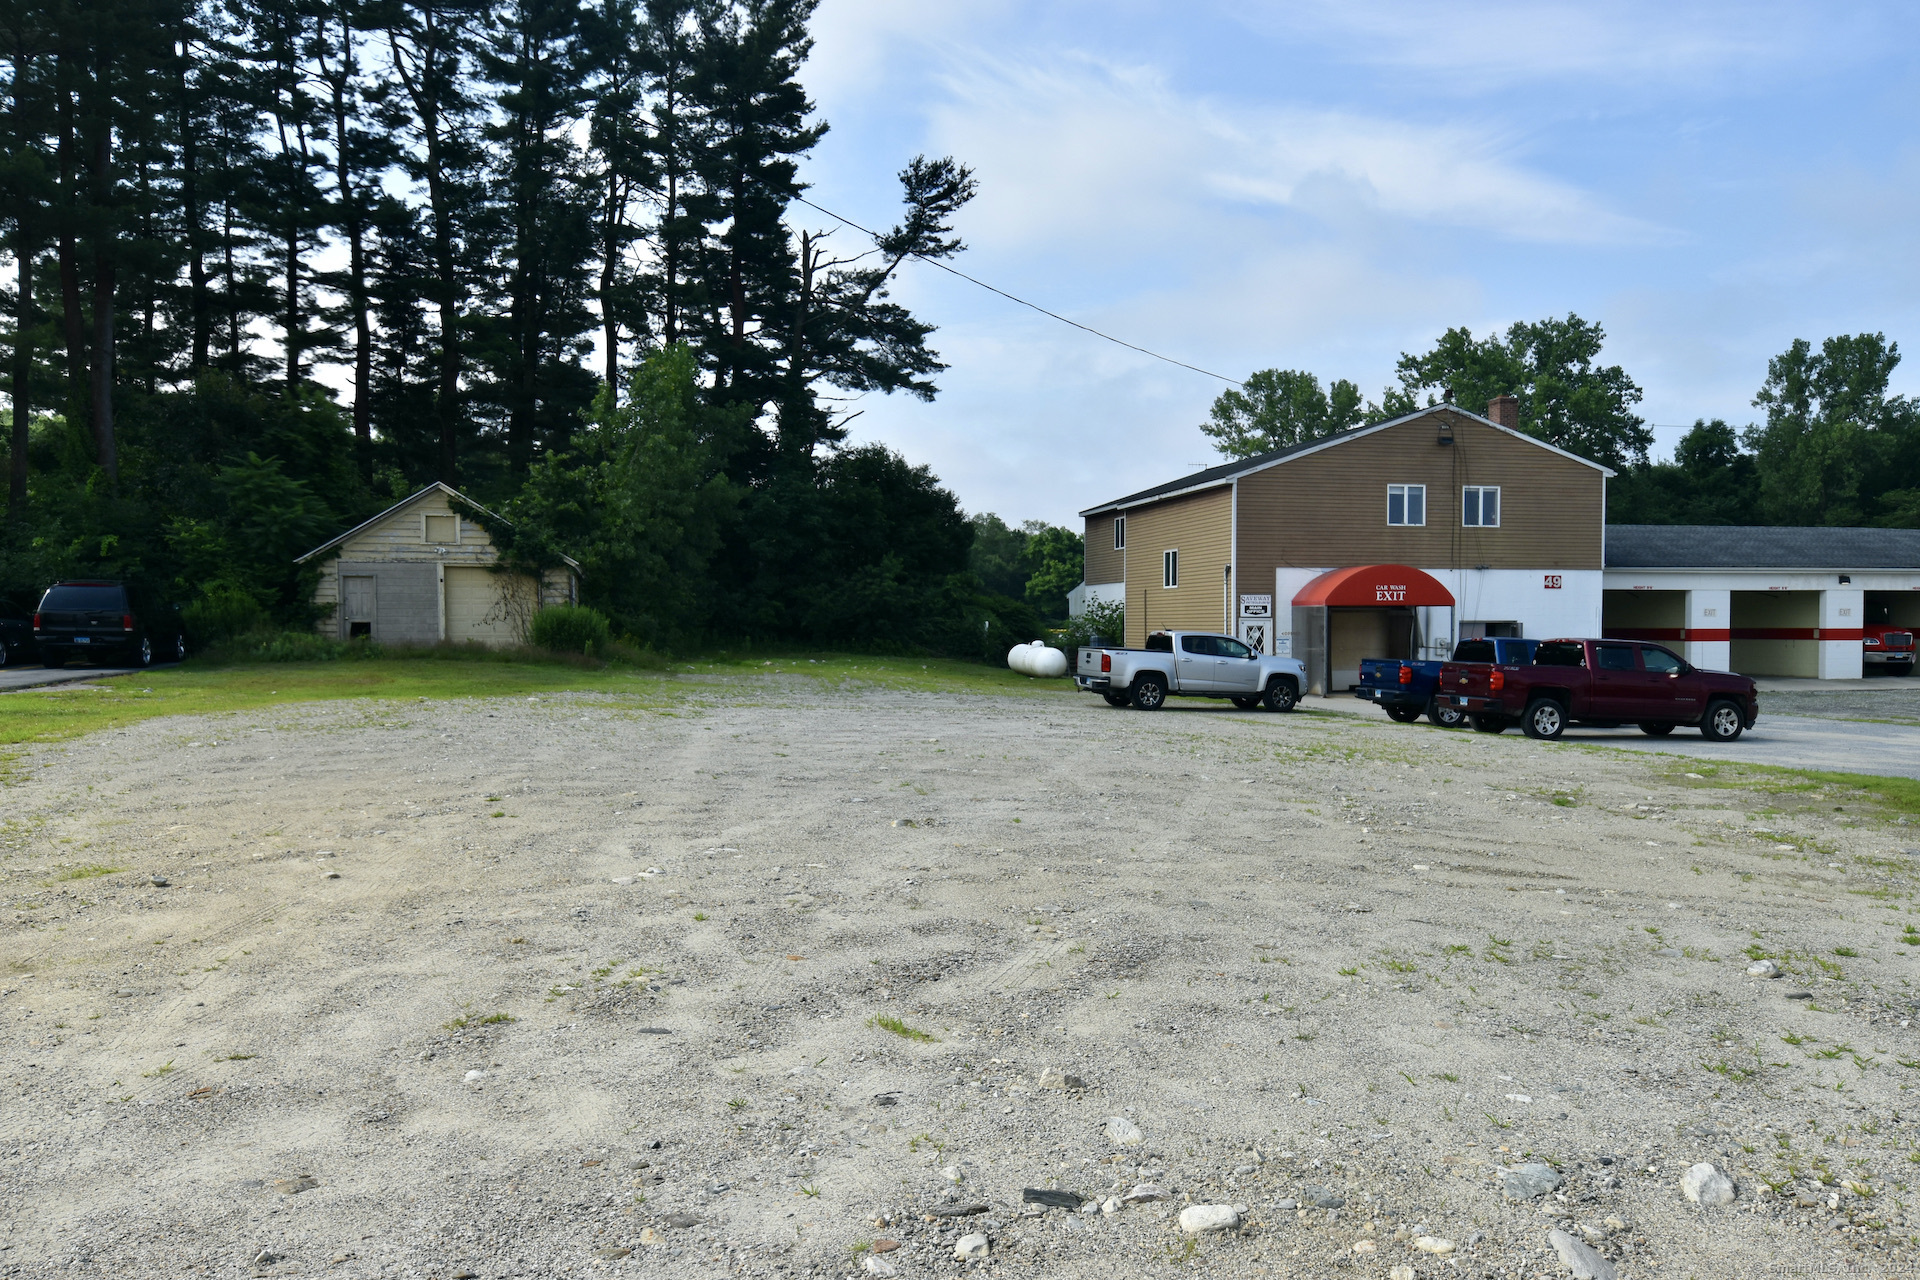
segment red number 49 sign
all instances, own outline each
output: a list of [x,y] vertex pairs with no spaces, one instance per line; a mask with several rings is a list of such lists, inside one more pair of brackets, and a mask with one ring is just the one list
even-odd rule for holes
[[1563,585],[1563,575],[1557,574],[1544,574],[1544,589],[1562,589]]

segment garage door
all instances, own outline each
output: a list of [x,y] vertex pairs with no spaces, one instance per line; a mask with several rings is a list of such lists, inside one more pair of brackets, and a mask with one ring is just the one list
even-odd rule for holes
[[524,640],[534,598],[531,581],[523,577],[495,573],[483,568],[449,566],[445,570],[446,637],[453,642],[473,641],[498,645],[517,643]]

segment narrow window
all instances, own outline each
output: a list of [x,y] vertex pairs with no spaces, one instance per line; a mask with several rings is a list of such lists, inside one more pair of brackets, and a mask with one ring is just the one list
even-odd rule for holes
[[1388,485],[1388,514],[1387,523],[1391,526],[1425,526],[1425,485]]
[[1469,527],[1500,527],[1500,488],[1493,486],[1468,486],[1463,489],[1462,516],[1463,525]]
[[1125,539],[1126,519],[1123,513],[1116,516],[1114,523],[1114,550],[1125,550]]
[[1168,549],[1163,554],[1163,586],[1170,589],[1177,588],[1179,569],[1177,549]]

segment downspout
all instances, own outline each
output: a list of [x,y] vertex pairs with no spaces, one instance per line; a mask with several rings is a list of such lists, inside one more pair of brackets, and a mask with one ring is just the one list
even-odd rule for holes
[[1229,559],[1225,576],[1223,610],[1225,618],[1223,632],[1238,639],[1234,624],[1236,616],[1234,596],[1237,590],[1234,580],[1238,561],[1238,501],[1239,481],[1237,476],[1232,485],[1230,513],[1230,536]]

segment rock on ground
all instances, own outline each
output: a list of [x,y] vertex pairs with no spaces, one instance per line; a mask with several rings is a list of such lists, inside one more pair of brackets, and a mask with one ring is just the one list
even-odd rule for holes
[[1532,1162],[1507,1171],[1502,1176],[1502,1189],[1508,1198],[1518,1200],[1535,1198],[1557,1189],[1562,1185],[1564,1180],[1552,1167],[1542,1163]]
[[1681,1188],[1688,1201],[1710,1207],[1732,1203],[1737,1196],[1733,1183],[1711,1163],[1701,1162],[1690,1167],[1681,1178]]
[[1191,1205],[1182,1210],[1178,1219],[1180,1228],[1189,1235],[1198,1235],[1233,1230],[1240,1225],[1241,1215],[1237,1207],[1221,1204]]
[[1549,1233],[1549,1241],[1575,1280],[1616,1280],[1616,1271],[1612,1264],[1586,1244],[1564,1231],[1556,1229]]

